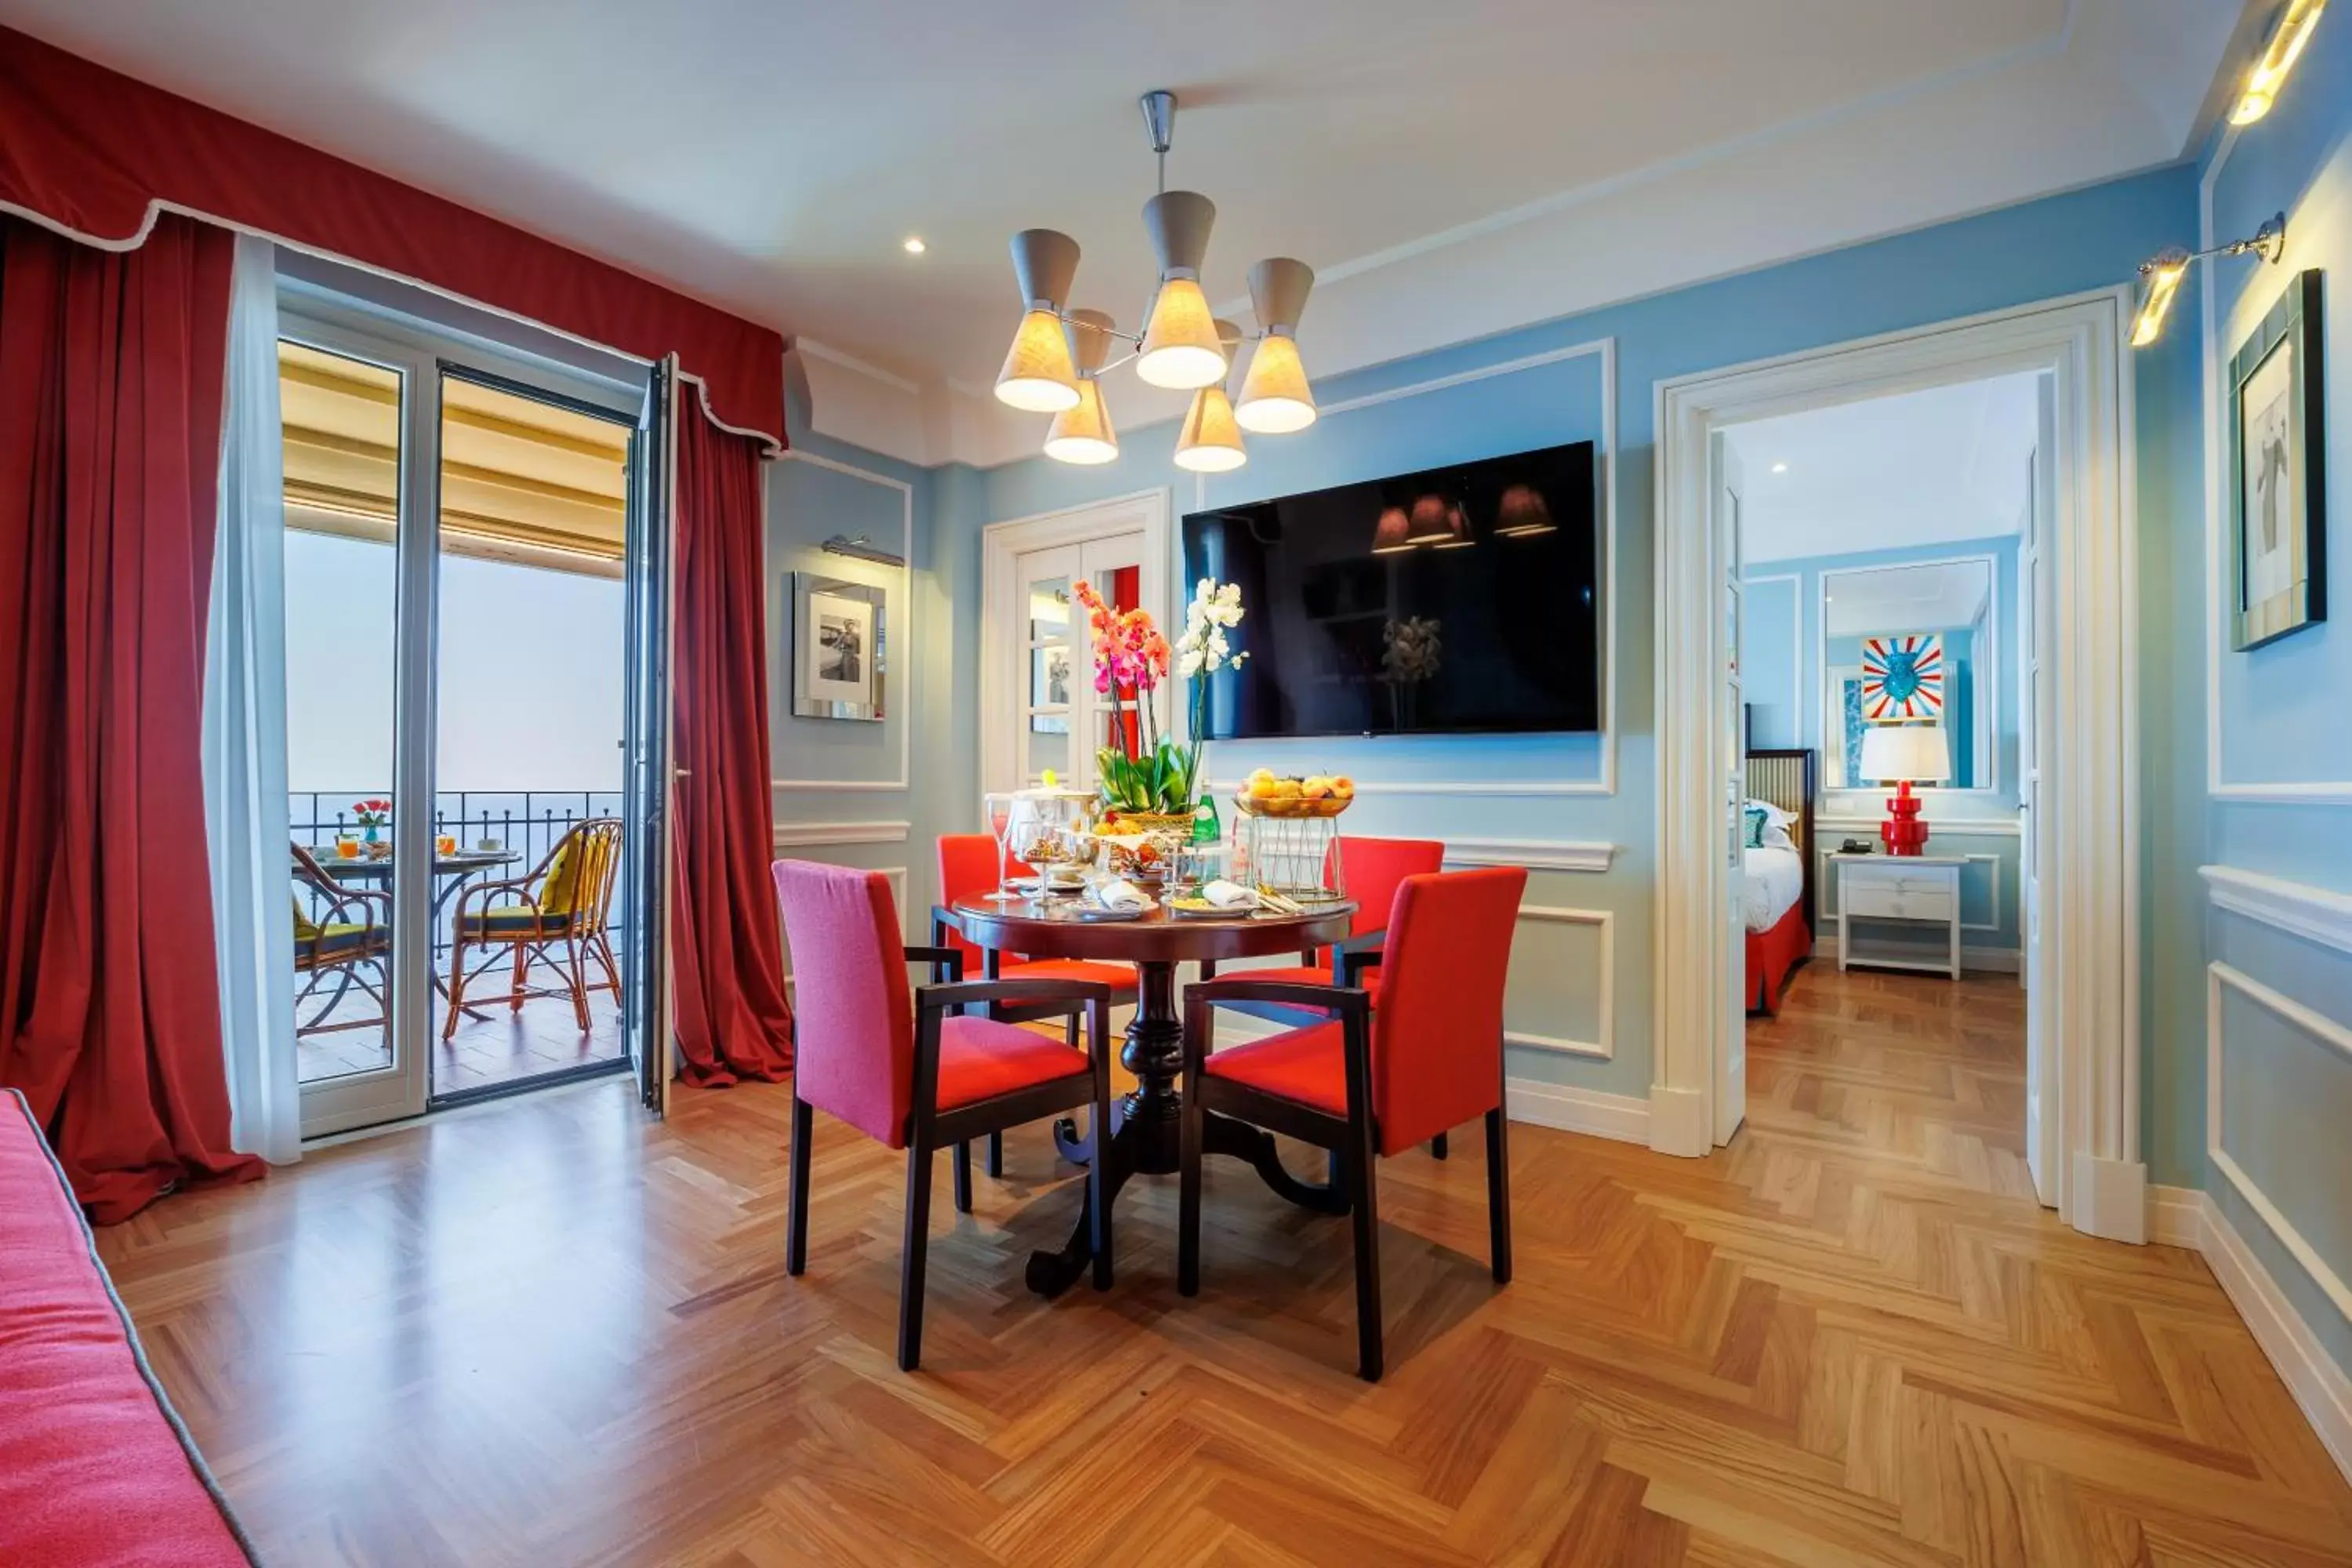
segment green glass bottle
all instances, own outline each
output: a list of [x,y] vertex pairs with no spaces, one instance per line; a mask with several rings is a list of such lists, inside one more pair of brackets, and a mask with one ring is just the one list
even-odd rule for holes
[[1204,794],[1195,809],[1192,839],[1194,844],[1203,844],[1216,842],[1222,836],[1221,819],[1213,795]]

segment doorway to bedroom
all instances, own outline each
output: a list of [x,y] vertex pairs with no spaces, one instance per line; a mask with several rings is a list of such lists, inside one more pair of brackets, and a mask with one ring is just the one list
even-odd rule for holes
[[2037,787],[2035,598],[2052,503],[2050,450],[2055,393],[2048,374],[2024,370],[1849,401],[1730,426],[1718,434],[1719,512],[1727,537],[1741,809],[1735,891],[1746,1100],[1776,1115],[1850,1126],[1940,1099],[1955,1146],[1940,1151],[1996,1194],[2033,1196],[2030,1018],[2023,988],[2034,983],[2038,899],[2030,830]]

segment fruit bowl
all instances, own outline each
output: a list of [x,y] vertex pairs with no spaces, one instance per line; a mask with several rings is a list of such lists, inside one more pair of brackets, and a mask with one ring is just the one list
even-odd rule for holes
[[1263,769],[1244,781],[1235,796],[1236,809],[1245,816],[1285,818],[1335,817],[1347,810],[1353,801],[1355,791],[1352,782],[1343,775],[1311,775],[1306,778],[1278,779]]

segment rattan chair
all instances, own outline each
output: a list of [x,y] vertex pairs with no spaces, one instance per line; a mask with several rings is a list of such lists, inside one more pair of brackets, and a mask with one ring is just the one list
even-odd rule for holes
[[[462,890],[455,902],[445,1039],[454,1036],[464,1007],[466,986],[499,961],[493,957],[468,973],[466,958],[468,948],[511,951],[511,977],[507,994],[511,1008],[518,1011],[530,996],[568,994],[583,1034],[591,1027],[587,998],[591,991],[610,991],[617,1005],[621,996],[617,965],[607,935],[607,919],[622,850],[623,825],[617,817],[587,818],[571,829],[534,869],[520,877],[475,884]],[[531,989],[527,983],[533,961],[555,967],[562,986]],[[587,970],[593,958],[604,978],[592,983]]]
[[[383,1027],[388,1022],[388,963],[392,942],[392,900],[388,891],[351,888],[334,880],[306,848],[298,843],[292,845],[294,969],[305,981],[296,999],[297,1038],[352,1028]],[[377,1005],[376,1016],[327,1021],[355,984]],[[334,989],[306,1024],[300,1023],[300,1010],[331,980]],[[369,966],[375,972],[373,982],[361,971]],[[302,893],[315,900],[306,909]]]

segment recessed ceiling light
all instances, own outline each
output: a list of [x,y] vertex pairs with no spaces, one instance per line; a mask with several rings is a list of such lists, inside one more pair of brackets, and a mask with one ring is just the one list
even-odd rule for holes
[[1770,470],[1774,475],[1787,473],[1790,465],[1784,461],[1772,463]]
[[903,242],[902,248],[909,255],[920,255],[925,253],[928,247],[926,242],[919,236],[909,236]]

